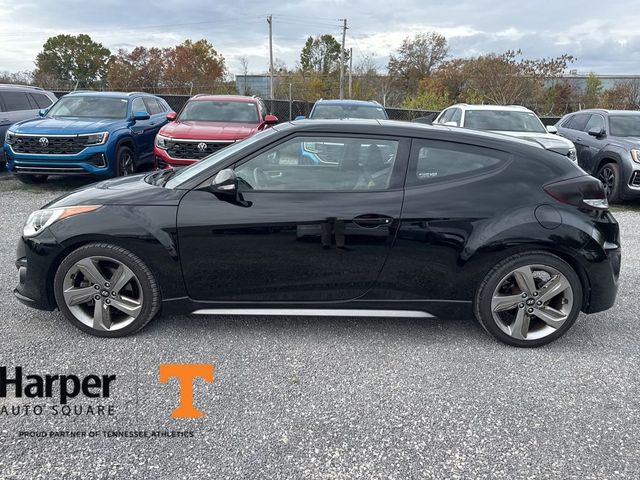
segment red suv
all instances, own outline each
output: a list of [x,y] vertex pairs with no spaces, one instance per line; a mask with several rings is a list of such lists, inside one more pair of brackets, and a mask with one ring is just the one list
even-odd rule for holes
[[154,151],[157,167],[180,166],[191,164],[213,153],[230,144],[248,137],[278,122],[277,117],[268,114],[264,103],[260,98],[247,96],[219,95],[198,94],[190,98],[179,114],[172,112],[166,116],[170,122],[161,129],[156,137]]

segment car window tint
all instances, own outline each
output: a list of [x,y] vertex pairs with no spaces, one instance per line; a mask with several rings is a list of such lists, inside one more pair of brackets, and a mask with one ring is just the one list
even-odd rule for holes
[[6,110],[9,111],[32,110],[27,93],[23,92],[10,92],[6,91],[1,93]]
[[448,109],[444,111],[441,117],[438,121],[438,123],[444,123],[450,120],[453,115],[453,109]]
[[30,93],[31,96],[37,105],[37,107],[41,109],[44,108],[48,108],[53,103],[51,99],[47,96],[43,94],[39,93]]
[[322,137],[297,137],[267,150],[235,168],[241,190],[292,191],[367,191],[388,189],[398,149],[398,141],[381,139]]
[[573,118],[573,116],[571,115],[567,117],[560,123],[561,128],[562,127],[565,128],[569,128],[569,125]]
[[458,108],[454,108],[456,109],[452,109],[453,111],[450,121],[456,122],[459,127],[460,125],[460,123],[462,114],[462,110]]
[[444,180],[448,180],[468,175],[473,175],[491,170],[497,167],[509,158],[509,154],[488,148],[470,145],[436,141],[419,141],[414,144],[412,151],[408,176],[406,182],[408,186],[425,184]]
[[155,115],[162,112],[162,111],[156,99],[154,98],[149,97],[145,97],[143,100],[149,114],[151,115]]
[[571,122],[565,127],[574,130],[583,131],[589,119],[590,114],[577,114],[572,117]]
[[604,130],[605,126],[604,119],[601,115],[595,114],[593,114],[589,119],[584,129],[585,133],[592,129],[597,129],[601,131]]
[[132,113],[141,112],[149,113],[142,98],[138,97],[133,100],[132,105]]

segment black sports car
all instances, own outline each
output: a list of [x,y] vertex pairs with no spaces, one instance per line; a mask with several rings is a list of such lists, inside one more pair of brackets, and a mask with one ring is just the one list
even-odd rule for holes
[[[557,156],[530,142],[482,132],[389,121],[302,121],[280,125],[222,150],[190,167],[104,181],[68,194],[29,216],[18,249],[19,283],[14,294],[27,305],[48,310],[59,308],[74,325],[89,333],[112,338],[137,332],[158,313],[224,313],[443,316],[475,315],[485,329],[500,340],[516,346],[538,346],[558,338],[567,331],[581,311],[591,313],[610,308],[614,303],[620,266],[619,228],[608,208],[602,184],[571,162],[557,162]],[[332,157],[317,165],[306,162],[307,150]]]

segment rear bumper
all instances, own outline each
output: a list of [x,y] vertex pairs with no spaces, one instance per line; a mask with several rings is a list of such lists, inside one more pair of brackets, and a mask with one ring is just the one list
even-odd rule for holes
[[7,170],[15,174],[36,174],[59,175],[80,175],[111,176],[113,168],[111,160],[111,153],[105,145],[94,146],[85,148],[82,152],[74,155],[47,155],[23,154],[13,151],[10,145],[5,145],[4,149],[7,159]]

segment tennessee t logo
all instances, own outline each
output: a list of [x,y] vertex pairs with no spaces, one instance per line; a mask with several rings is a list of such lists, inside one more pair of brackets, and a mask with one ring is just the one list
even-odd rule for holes
[[180,402],[178,407],[172,413],[172,417],[177,418],[199,418],[207,415],[193,406],[193,382],[196,378],[201,377],[208,383],[212,383],[214,379],[214,365],[210,364],[160,364],[159,378],[161,383],[166,383],[171,378],[177,378],[180,385]]

